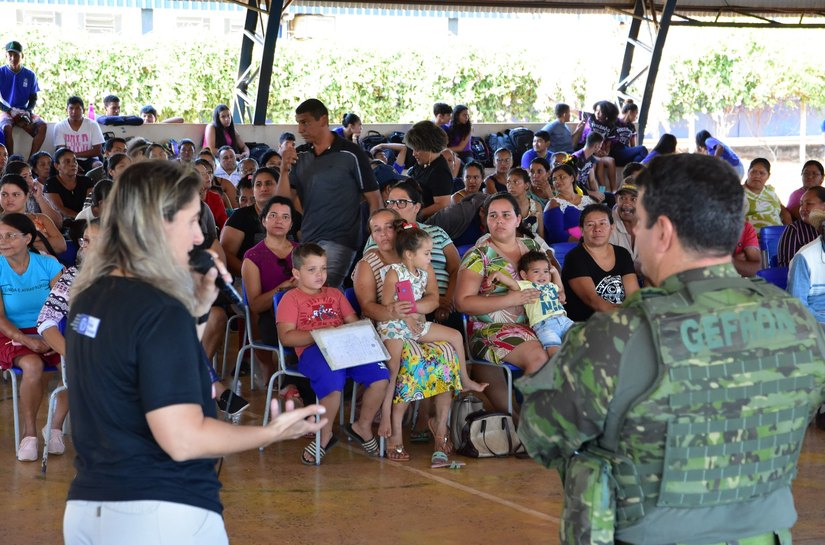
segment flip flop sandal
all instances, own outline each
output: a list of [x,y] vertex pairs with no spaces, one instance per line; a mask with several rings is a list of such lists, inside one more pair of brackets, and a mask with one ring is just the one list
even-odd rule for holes
[[434,469],[444,468],[449,469],[461,469],[466,466],[466,463],[452,460],[442,464],[432,464],[430,468]]
[[379,453],[379,444],[375,436],[371,437],[369,440],[365,440],[356,432],[354,430],[351,424],[346,424],[344,428],[345,434],[351,439],[359,443],[368,455],[373,456],[377,456]]
[[405,449],[403,444],[388,447],[387,458],[392,461],[401,462],[406,462],[410,461],[410,455]]
[[[301,463],[308,466],[316,465],[315,458],[316,460],[316,442],[314,439],[303,451],[301,457]],[[332,449],[338,442],[338,438],[333,434],[325,447],[320,447],[320,460],[322,462],[328,451]]]
[[449,455],[452,450],[452,445],[449,439],[449,433],[444,436],[438,436],[435,431],[435,423],[433,418],[428,419],[428,427],[435,441],[435,446],[437,450]]

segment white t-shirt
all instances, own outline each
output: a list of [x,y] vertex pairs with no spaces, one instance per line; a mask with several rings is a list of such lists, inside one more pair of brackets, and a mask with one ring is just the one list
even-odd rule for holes
[[81,125],[78,131],[74,131],[69,124],[69,120],[66,119],[56,124],[54,128],[54,147],[66,147],[76,153],[91,150],[95,145],[104,144],[104,138],[99,124],[84,117]]

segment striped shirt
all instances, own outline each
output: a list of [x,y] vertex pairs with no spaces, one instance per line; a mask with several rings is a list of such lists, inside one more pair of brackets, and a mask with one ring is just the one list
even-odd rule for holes
[[783,267],[788,267],[792,259],[799,249],[807,244],[817,238],[817,231],[810,225],[801,220],[797,220],[787,226],[780,237],[778,242],[777,253],[778,266]]

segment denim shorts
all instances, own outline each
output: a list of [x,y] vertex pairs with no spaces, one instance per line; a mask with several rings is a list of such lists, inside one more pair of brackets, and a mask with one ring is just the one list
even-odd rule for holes
[[565,333],[575,324],[565,315],[556,315],[548,318],[532,326],[532,328],[544,348],[552,346],[560,346]]

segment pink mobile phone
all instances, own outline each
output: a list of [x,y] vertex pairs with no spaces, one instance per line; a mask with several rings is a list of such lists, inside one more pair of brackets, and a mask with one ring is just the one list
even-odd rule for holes
[[404,280],[396,282],[396,292],[398,301],[407,301],[412,304],[412,308],[411,312],[417,312],[416,302],[411,282],[408,280]]

